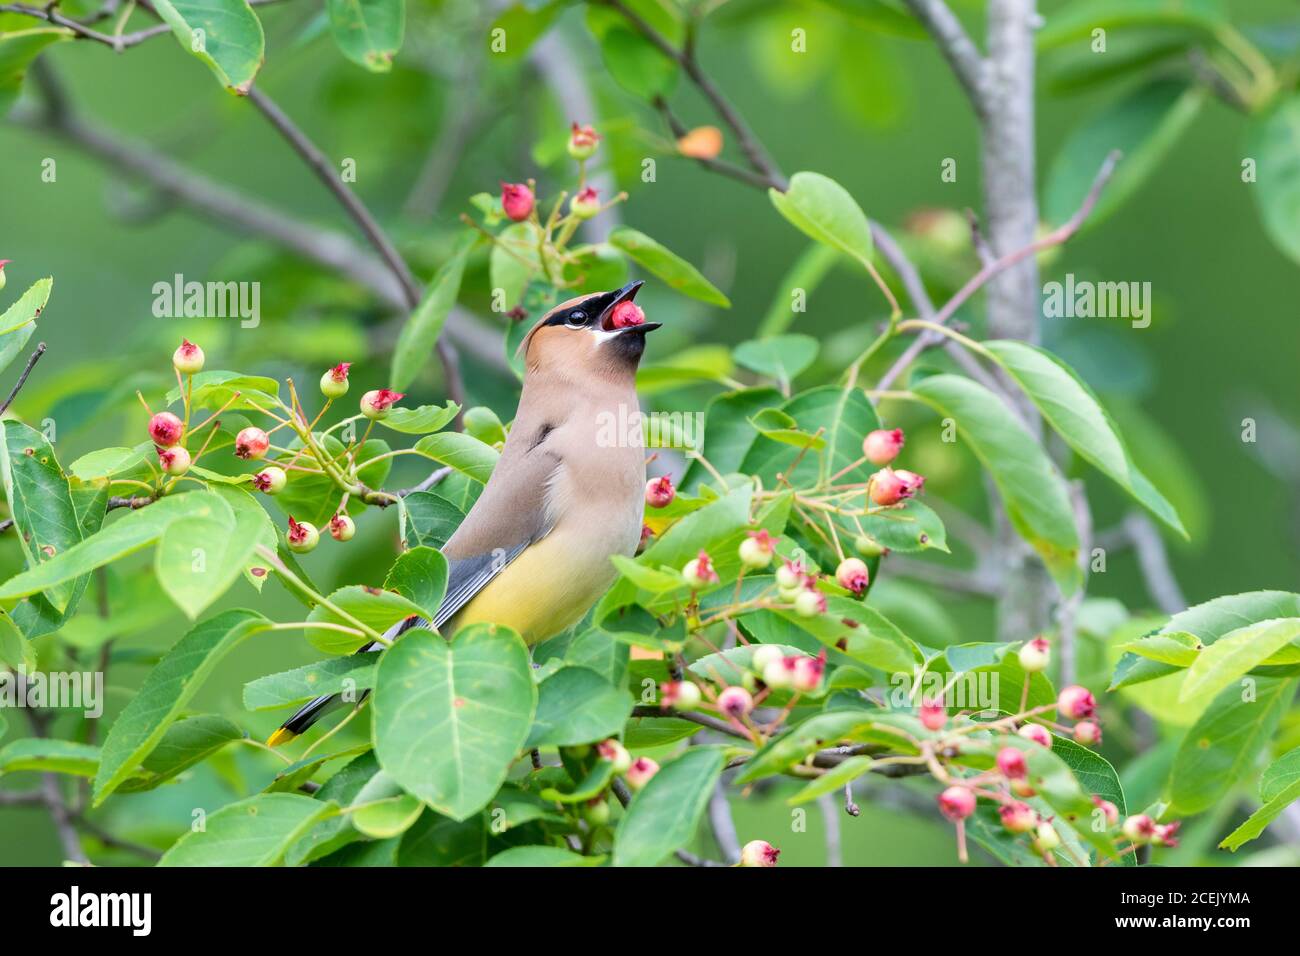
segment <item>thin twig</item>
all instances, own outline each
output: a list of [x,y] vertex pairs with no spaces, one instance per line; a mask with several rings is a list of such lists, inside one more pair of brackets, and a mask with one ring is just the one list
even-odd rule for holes
[[33,368],[47,350],[46,342],[40,342],[29,358],[24,369],[6,399],[0,406],[0,416],[7,411],[26,381]]
[[1163,612],[1171,614],[1187,609],[1187,602],[1171,569],[1163,540],[1153,521],[1144,513],[1135,510],[1126,515],[1122,526],[1134,547],[1141,571],[1149,594]]
[[990,110],[987,88],[990,80],[991,66],[982,56],[959,20],[943,0],[904,0],[908,7],[934,39],[939,49],[967,94],[977,115],[984,118]]

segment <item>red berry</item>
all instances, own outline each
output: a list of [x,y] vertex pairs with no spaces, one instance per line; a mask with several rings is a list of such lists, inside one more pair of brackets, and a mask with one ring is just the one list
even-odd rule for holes
[[950,786],[939,795],[938,802],[940,810],[944,817],[953,822],[959,821],[969,817],[976,809],[976,797],[969,788],[960,786]]
[[158,449],[159,464],[164,473],[175,476],[183,475],[191,466],[191,457],[188,451],[182,446],[176,446],[169,449]]
[[638,790],[645,786],[658,771],[659,767],[658,763],[649,757],[640,757],[634,760],[625,774],[626,781],[632,789]]
[[1124,822],[1122,828],[1123,834],[1135,844],[1144,844],[1150,842],[1156,833],[1156,825],[1150,817],[1144,814],[1136,814],[1128,817]]
[[675,489],[670,476],[666,475],[651,479],[646,483],[645,494],[645,501],[651,508],[663,508],[672,502],[675,496]]
[[738,686],[729,686],[718,695],[717,705],[723,714],[738,719],[747,715],[752,711],[754,704],[752,696],[745,688]]
[[1033,723],[1027,723],[1018,729],[1018,735],[1024,738],[1047,748],[1051,749],[1051,736],[1048,730],[1039,724]]
[[379,420],[387,417],[392,405],[404,397],[404,393],[399,393],[386,388],[365,392],[360,401],[360,411],[364,416],[373,420]]
[[888,506],[893,505],[911,496],[913,492],[908,483],[901,478],[899,474],[889,467],[885,467],[872,476],[868,485],[868,493],[875,504],[881,506]]
[[797,691],[805,693],[816,690],[820,685],[825,668],[826,660],[826,653],[824,648],[816,658],[808,656],[800,656],[795,659],[792,686]]
[[1100,725],[1093,721],[1082,721],[1075,725],[1073,735],[1076,742],[1088,746],[1099,744],[1102,739],[1102,731]]
[[252,476],[252,484],[258,490],[270,495],[278,494],[285,486],[287,482],[287,476],[284,470],[276,466],[269,466],[262,471]]
[[856,595],[860,595],[865,592],[869,583],[869,573],[867,565],[861,559],[851,557],[843,560],[839,565],[836,572],[836,577],[839,584]]
[[1058,695],[1057,708],[1061,714],[1071,719],[1080,720],[1092,717],[1096,711],[1096,702],[1092,693],[1080,685],[1072,685],[1063,689]]
[[150,420],[148,427],[149,434],[156,445],[164,448],[168,448],[178,444],[183,436],[184,425],[180,418],[169,412],[164,411],[154,414]]
[[947,724],[947,711],[942,701],[937,699],[932,699],[923,702],[919,709],[919,718],[924,727],[932,731],[939,731]]
[[925,481],[924,477],[913,472],[901,469],[899,469],[894,472],[897,478],[903,482],[907,489],[907,497],[918,494],[922,491]]
[[781,851],[765,841],[759,840],[749,841],[742,849],[739,866],[746,867],[775,867]]
[[660,688],[660,702],[663,709],[689,710],[699,705],[703,696],[698,686],[690,680],[664,682]]
[[797,594],[794,600],[794,609],[796,614],[801,617],[808,618],[816,617],[827,612],[827,602],[825,594],[815,588],[810,579],[806,587]]
[[996,762],[1000,772],[1009,779],[1024,779],[1027,774],[1027,765],[1023,752],[1015,747],[1008,746],[1000,749],[996,757]]
[[534,207],[534,194],[526,184],[514,184],[502,182],[502,206],[507,217],[516,222],[523,221],[529,217]]
[[255,426],[250,426],[241,430],[236,437],[234,450],[236,457],[246,460],[255,460],[263,458],[269,449],[270,442],[268,434],[263,430]]
[[863,441],[863,452],[868,461],[877,466],[883,466],[894,460],[902,449],[904,442],[904,432],[900,429],[887,430],[877,429],[869,433]]
[[1012,833],[1028,833],[1037,826],[1037,816],[1034,810],[1024,802],[1012,801],[1001,806],[999,810],[1003,826]]
[[626,300],[617,304],[611,312],[611,326],[616,329],[638,326],[644,324],[646,318],[643,311],[634,301]]
[[624,773],[631,767],[632,763],[630,755],[622,743],[615,739],[611,738],[597,744],[597,752],[600,758],[611,762],[615,773]]
[[1168,824],[1155,824],[1152,842],[1156,845],[1168,848],[1173,848],[1178,846],[1176,834],[1181,824],[1179,820]]

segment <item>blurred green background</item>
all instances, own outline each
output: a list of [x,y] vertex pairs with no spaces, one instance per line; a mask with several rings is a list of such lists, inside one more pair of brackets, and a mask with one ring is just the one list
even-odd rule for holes
[[[1183,512],[1192,543],[1169,542],[1173,566],[1190,605],[1217,595],[1264,588],[1295,589],[1300,576],[1300,390],[1295,383],[1300,331],[1294,312],[1300,269],[1268,240],[1240,169],[1247,118],[1211,101],[1137,194],[1115,214],[1071,242],[1043,273],[1151,283],[1156,308],[1150,329],[1098,319],[1047,319],[1043,340],[1075,364],[1126,426],[1137,457]],[[568,116],[527,56],[489,57],[479,4],[411,0],[406,43],[390,75],[372,75],[337,56],[321,27],[320,4],[292,2],[261,9],[269,53],[259,83],[333,159],[355,158],[358,191],[426,278],[450,243],[469,195],[534,175],[544,197],[570,185],[573,170],[558,148],[571,118],[594,123],[607,137],[600,156],[631,196],[619,215],[699,266],[734,301],[732,310],[708,309],[649,285],[642,298],[652,318],[669,324],[646,358],[661,361],[688,344],[738,342],[752,336],[773,301],[787,297],[778,280],[807,245],[756,189],[713,175],[668,152],[660,118],[614,83],[577,9],[558,20],[559,55],[597,104],[593,116]],[[0,258],[11,258],[6,300],[40,276],[54,274],[55,290],[38,332],[50,349],[13,410],[33,424],[51,417],[64,463],[94,447],[136,443],[144,432],[133,388],[158,388],[182,333],[203,343],[210,366],[313,380],[327,363],[353,360],[354,393],[385,383],[392,318],[361,291],[176,205],[58,139],[0,121]],[[712,18],[700,38],[700,58],[788,174],[805,168],[831,175],[924,257],[928,246],[903,225],[921,208],[980,209],[978,133],[964,97],[929,42],[862,28],[849,4],[731,2]],[[48,54],[76,113],[307,221],[353,233],[329,195],[249,103],[222,92],[202,66],[164,36],[119,56],[93,43],[67,43]],[[839,817],[846,861],[864,863],[949,863],[953,857],[948,828],[934,815],[919,817],[861,800],[862,818]],[[858,275],[839,268],[815,290],[793,328],[823,340],[823,364],[808,381],[845,362],[885,314],[880,294]],[[273,766],[250,750],[182,786],[116,799],[113,814],[135,835],[182,826],[205,790],[266,778]],[[262,282],[262,325],[242,330],[234,320],[155,319],[152,286],[180,272],[187,278]],[[1056,56],[1040,61],[1038,160],[1044,177],[1070,131],[1126,90],[1124,79],[1069,95],[1055,90]],[[322,547],[304,562],[320,584],[378,583],[396,541],[396,515],[371,512],[349,548]],[[194,706],[239,713],[239,687],[250,678],[312,659],[306,642],[284,635],[245,646],[204,689]],[[807,833],[787,833],[789,809],[774,794],[757,794],[736,813],[742,841],[763,836],[787,850],[789,862],[822,863],[821,816],[810,804]],[[903,416],[916,462],[938,494],[977,510],[983,494],[969,465],[944,454],[934,420]],[[448,118],[465,107],[476,116],[435,212],[411,216],[402,209]],[[0,810],[0,863],[50,863],[58,858],[55,838],[38,810]],[[1300,29],[1292,0],[1238,0],[1227,5],[1256,42],[1293,47]],[[112,682],[138,683],[152,653],[175,642],[182,624],[174,614],[118,642],[126,656]],[[1090,584],[1090,596],[1118,598],[1134,610],[1152,607],[1130,554],[1115,554]],[[988,640],[989,609],[978,602],[948,602],[935,639]],[[468,392],[509,420],[516,396],[511,382],[469,361]],[[487,274],[481,262],[467,279],[462,301],[489,324]],[[1097,528],[1112,527],[1124,507],[1105,485],[1090,480]],[[681,82],[672,103],[689,125],[717,122]],[[240,584],[228,604],[260,603],[271,615],[293,606],[274,586],[259,599]],[[690,389],[656,398],[667,408],[699,410],[713,389]],[[411,403],[446,397],[432,361]],[[255,736],[271,730],[277,716],[257,713],[243,722]],[[793,57],[788,38],[795,25],[808,31],[808,52]],[[643,156],[657,157],[656,182],[638,179]],[[908,590],[883,587],[880,600],[906,606]],[[422,477],[416,466],[404,465],[389,485]],[[945,157],[957,162],[956,183],[939,179]],[[1255,445],[1240,438],[1246,417],[1258,423]],[[947,266],[960,280],[975,267],[960,258]],[[0,572],[12,574],[19,558],[7,547]],[[58,163],[55,183],[40,178],[46,159]],[[952,279],[939,270],[931,278],[938,295]],[[957,7],[976,26],[980,3]],[[1070,4],[1044,1],[1045,18]],[[110,697],[110,718],[127,697]],[[978,303],[965,319],[979,327]]]

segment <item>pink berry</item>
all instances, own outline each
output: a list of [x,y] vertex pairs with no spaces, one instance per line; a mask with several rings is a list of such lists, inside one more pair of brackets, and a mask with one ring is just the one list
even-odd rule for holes
[[1107,822],[1107,826],[1113,826],[1119,821],[1119,815],[1117,806],[1112,802],[1105,800],[1099,796],[1093,795],[1092,800],[1097,807],[1102,810],[1104,816]]
[[1150,817],[1144,814],[1138,814],[1127,817],[1122,826],[1122,833],[1135,844],[1144,844],[1150,842],[1156,833],[1156,825]]
[[651,508],[664,508],[673,501],[676,493],[670,476],[666,475],[648,480],[645,490],[645,501]]
[[267,453],[270,443],[268,434],[263,430],[255,426],[250,426],[241,430],[236,436],[234,452],[236,457],[246,460],[255,460],[263,458]]
[[739,865],[743,867],[775,867],[781,851],[765,841],[759,840],[747,842],[742,849]]
[[1024,738],[1047,748],[1051,749],[1051,736],[1048,730],[1039,724],[1033,723],[1027,723],[1018,729],[1018,735]]
[[687,563],[682,572],[683,577],[689,587],[693,590],[698,590],[711,584],[717,583],[720,579],[713,567],[710,556],[705,551],[701,550],[696,558]]
[[920,475],[910,471],[899,469],[894,472],[897,478],[902,481],[907,489],[907,497],[920,493],[923,489],[925,478]]
[[969,817],[976,809],[976,798],[969,788],[958,786],[950,786],[939,795],[938,802],[940,810],[944,817],[953,822],[959,821]]
[[1003,826],[1012,833],[1026,833],[1034,830],[1037,824],[1037,815],[1031,807],[1021,801],[1012,801],[1001,806],[999,812]]
[[897,457],[904,445],[904,432],[900,429],[887,430],[877,429],[869,433],[863,441],[863,452],[868,461],[877,466],[887,465]]
[[1093,721],[1082,721],[1075,725],[1073,733],[1075,741],[1086,746],[1098,744],[1102,741],[1102,731],[1100,725]]
[[932,731],[938,731],[944,728],[947,722],[947,711],[942,701],[937,699],[932,699],[923,702],[919,709],[919,718],[924,727]]
[[1155,824],[1152,842],[1156,845],[1168,848],[1178,847],[1178,841],[1176,837],[1177,832],[1181,824],[1179,820],[1169,824]]
[[747,715],[753,710],[754,704],[752,696],[745,688],[738,686],[729,686],[718,695],[717,704],[720,711],[730,717],[739,719]]
[[1018,654],[1018,659],[1021,666],[1027,673],[1034,673],[1044,671],[1050,662],[1050,646],[1048,641],[1041,636],[1028,642],[1022,646]]
[[836,579],[841,586],[850,591],[855,595],[860,595],[865,592],[869,583],[869,573],[867,565],[860,559],[851,557],[843,560],[836,569]]
[[899,474],[889,467],[885,467],[873,475],[869,481],[868,492],[873,502],[880,506],[891,506],[913,495],[913,491],[907,482],[902,479]]
[[616,329],[638,326],[644,324],[646,318],[643,311],[634,301],[626,300],[617,304],[612,311],[610,319],[612,327]]
[[658,771],[659,767],[658,763],[649,757],[639,757],[634,760],[625,774],[626,781],[631,788],[637,790],[643,788]]
[[297,522],[293,517],[289,516],[289,526],[286,536],[287,545],[291,551],[298,553],[305,553],[314,549],[319,541],[319,533],[315,526],[308,522]]
[[184,338],[182,343],[175,351],[173,357],[173,364],[176,370],[183,374],[194,374],[202,370],[205,360],[204,352],[200,347]]
[[1022,779],[1026,777],[1028,771],[1024,753],[1016,747],[1007,746],[1000,749],[996,757],[996,762],[1000,772],[1009,779]]
[[567,145],[567,151],[572,158],[579,160],[586,160],[596,151],[600,137],[591,125],[580,125],[576,121],[572,123],[570,136]]
[[660,702],[663,709],[689,710],[699,705],[702,698],[702,694],[698,685],[690,680],[664,682],[660,688]]
[[824,648],[816,658],[808,656],[802,656],[795,658],[792,685],[795,690],[805,693],[814,691],[819,687],[824,673],[826,661],[826,653]]
[[601,742],[597,746],[597,752],[600,758],[611,762],[615,773],[626,773],[632,765],[632,758],[622,743],[615,739],[611,738]]
[[597,191],[593,187],[587,186],[571,199],[570,208],[571,213],[579,219],[584,220],[594,217],[600,210],[600,204]]
[[1096,702],[1092,693],[1080,685],[1070,685],[1059,692],[1057,703],[1057,708],[1061,714],[1071,719],[1080,720],[1092,717],[1096,712]]
[[502,206],[507,217],[516,222],[522,221],[528,218],[534,209],[534,195],[531,189],[525,184],[501,182]]
[[182,446],[176,446],[169,449],[158,449],[159,466],[165,474],[176,476],[182,475],[189,470],[192,463],[190,453]]
[[399,393],[386,388],[366,392],[360,400],[360,411],[364,416],[373,420],[379,420],[387,417],[391,409],[392,405],[404,397],[404,393]]
[[150,420],[148,427],[149,434],[156,445],[166,449],[179,443],[183,435],[184,425],[180,418],[169,412],[164,411],[154,414]]

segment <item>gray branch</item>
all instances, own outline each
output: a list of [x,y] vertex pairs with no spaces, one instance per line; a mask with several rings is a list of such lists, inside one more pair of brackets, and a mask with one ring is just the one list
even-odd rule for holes
[[956,16],[943,0],[905,0],[907,6],[935,40],[940,52],[948,62],[954,74],[965,90],[976,113],[983,121],[990,111],[988,91],[990,68]]

